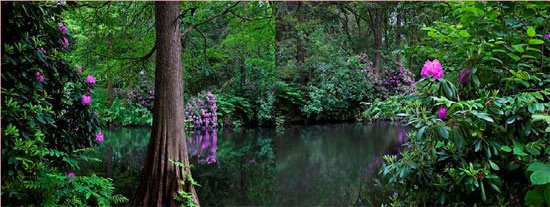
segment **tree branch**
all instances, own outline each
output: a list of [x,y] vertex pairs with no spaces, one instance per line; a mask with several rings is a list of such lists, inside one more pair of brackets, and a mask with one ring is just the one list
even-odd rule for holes
[[191,26],[185,30],[181,33],[181,37],[185,40],[190,31],[210,21],[214,19],[222,16],[229,12],[229,11],[240,3],[238,0],[237,2],[227,8],[222,12],[218,14],[212,15],[198,23]]
[[122,57],[110,56],[104,55],[96,52],[92,52],[104,58],[111,59],[128,60],[140,60],[144,61],[148,59],[155,53],[156,49],[156,43],[155,45],[148,53],[143,56],[137,57]]

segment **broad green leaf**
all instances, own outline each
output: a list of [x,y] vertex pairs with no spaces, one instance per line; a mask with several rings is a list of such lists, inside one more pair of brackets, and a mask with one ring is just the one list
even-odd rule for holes
[[519,61],[520,59],[520,57],[513,53],[507,53],[507,55],[515,61]]
[[507,152],[511,152],[512,150],[513,149],[508,146],[502,146],[501,149],[502,151]]
[[529,206],[542,206],[543,202],[544,204],[544,199],[541,194],[533,190],[531,190],[527,192],[524,199],[525,199],[525,204]]
[[489,163],[492,169],[497,170],[499,170],[498,164],[497,166],[495,163],[490,160],[489,159]]
[[536,45],[543,44],[544,42],[543,40],[537,39],[530,39],[529,42],[529,44]]
[[534,28],[531,26],[530,25],[527,29],[527,35],[530,37],[534,37],[536,33]]

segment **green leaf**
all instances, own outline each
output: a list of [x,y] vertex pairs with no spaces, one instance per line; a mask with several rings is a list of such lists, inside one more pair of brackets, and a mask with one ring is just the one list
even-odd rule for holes
[[536,33],[534,28],[531,26],[530,25],[527,29],[527,35],[530,37],[534,37]]
[[531,190],[527,192],[524,199],[525,199],[525,204],[529,206],[542,206],[543,202],[544,204],[544,200],[541,194],[533,190]]
[[502,151],[507,152],[511,152],[512,150],[513,149],[508,146],[502,146],[501,149]]
[[494,122],[494,121],[487,113],[472,111],[472,115],[473,114],[479,118],[485,120],[489,122]]
[[543,44],[544,42],[543,40],[537,39],[530,39],[529,42],[529,44],[536,45]]
[[497,166],[495,163],[490,160],[489,159],[489,163],[492,169],[497,170],[499,170],[498,164]]
[[533,185],[543,185],[549,183],[550,183],[550,166],[547,164],[539,162],[534,162],[536,163],[532,163],[528,168],[527,171],[533,171],[533,172],[530,177],[530,179]]
[[507,55],[515,61],[519,61],[520,59],[520,57],[513,53],[507,53]]
[[460,36],[465,37],[470,37],[470,34],[465,30],[461,30],[459,33]]
[[516,45],[511,46],[518,52],[521,53],[525,52],[524,51],[523,46],[525,46],[525,44],[518,44]]

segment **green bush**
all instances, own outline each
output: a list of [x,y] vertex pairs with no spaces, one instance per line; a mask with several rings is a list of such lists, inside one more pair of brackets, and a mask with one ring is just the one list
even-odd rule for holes
[[63,60],[62,55],[69,45],[63,38],[70,38],[61,24],[59,15],[66,6],[48,2],[2,2],[2,33],[2,37],[2,200],[4,205],[17,206],[49,206],[64,205],[71,206],[100,205],[105,206],[126,201],[122,196],[114,195],[111,180],[93,175],[88,176],[69,173],[79,170],[79,161],[97,161],[97,159],[84,156],[85,152],[93,149],[97,142],[102,142],[104,138],[97,136],[100,132],[97,117],[84,96],[88,96],[95,83],[87,82],[76,68]]

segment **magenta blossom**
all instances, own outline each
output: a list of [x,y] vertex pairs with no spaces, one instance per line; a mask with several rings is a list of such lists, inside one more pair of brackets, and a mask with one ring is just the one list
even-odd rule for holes
[[429,76],[431,76],[436,79],[441,79],[443,76],[443,70],[439,60],[435,59],[433,61],[427,60],[426,61],[421,71],[421,76],[425,78]]
[[320,72],[324,72],[325,71],[324,67],[320,67],[319,70]]
[[93,76],[89,75],[88,75],[86,79],[87,83],[94,85],[96,84],[96,80]]
[[546,39],[550,39],[550,33],[547,33],[545,36]]
[[35,71],[35,76],[41,83],[45,82],[45,78],[41,73],[37,71],[36,73]]
[[39,47],[38,49],[37,47],[37,50],[41,57],[44,57],[46,52],[46,51],[43,47]]
[[58,41],[59,45],[60,43],[61,45],[64,49],[68,49],[70,44],[67,38],[64,37]]
[[91,96],[82,95],[82,96],[81,100],[82,104],[86,105],[90,105],[92,100],[91,97]]
[[73,178],[75,177],[75,173],[74,172],[70,172],[69,174],[68,172],[68,177]]
[[447,117],[447,108],[445,107],[441,107],[438,111],[438,118],[443,120],[444,119],[448,118]]
[[67,34],[67,30],[66,26],[62,23],[58,23],[58,31],[62,33],[63,35]]
[[100,143],[102,143],[104,140],[104,135],[101,131],[97,133],[96,132],[95,139],[96,141]]
[[469,76],[471,72],[472,71],[468,68],[466,68],[461,71],[460,72],[458,78],[458,82],[463,85],[467,83]]

